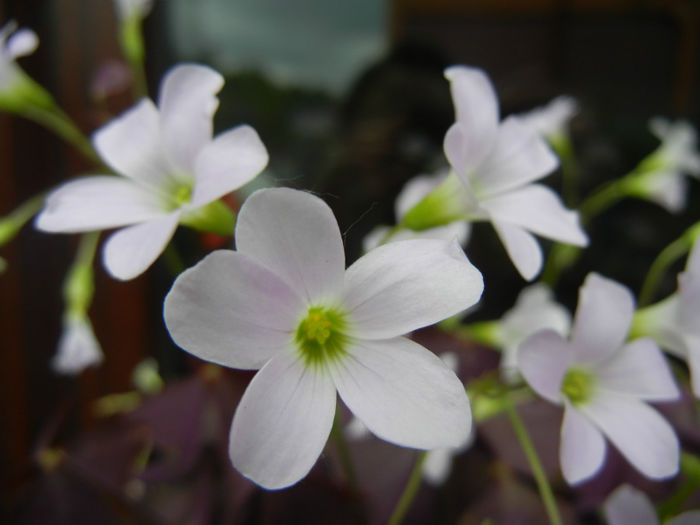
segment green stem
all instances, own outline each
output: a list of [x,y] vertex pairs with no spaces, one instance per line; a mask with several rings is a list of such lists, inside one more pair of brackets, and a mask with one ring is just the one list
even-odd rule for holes
[[348,483],[353,490],[357,491],[357,480],[351,454],[343,430],[339,411],[336,410],[331,433],[336,444],[341,462],[347,478]]
[[516,435],[524,452],[536,481],[538,488],[550,522],[553,525],[562,525],[562,521],[558,510],[552,490],[533,444],[531,440],[524,424],[510,400],[508,393],[503,397],[506,404],[506,412],[510,420]]
[[418,456],[402,493],[386,525],[399,525],[402,521],[411,505],[420,486],[422,477],[422,467],[428,452],[421,452]]
[[98,164],[102,164],[101,160],[86,137],[64,112],[57,108],[48,109],[37,106],[25,106],[18,112],[23,116],[45,127],[63,139],[77,148],[85,157]]
[[0,219],[0,247],[14,238],[21,228],[35,215],[40,211],[44,204],[45,194],[42,193],[31,198],[23,203],[4,218]]
[[697,491],[700,487],[700,458],[687,453],[682,453],[681,458],[681,471],[686,478],[679,488],[658,508],[659,519],[663,522],[675,516],[680,512],[685,501]]
[[670,266],[692,249],[693,245],[700,235],[700,222],[689,228],[677,239],[663,249],[652,263],[641,288],[638,301],[638,307],[644,306],[650,303],[661,279]]
[[163,253],[163,258],[171,273],[174,277],[179,275],[185,270],[185,266],[182,259],[177,250],[174,246],[172,239],[166,247]]
[[594,193],[583,202],[579,208],[581,216],[582,223],[585,224],[593,218],[609,208],[627,195],[626,189],[627,177],[623,177],[604,186],[599,190]]

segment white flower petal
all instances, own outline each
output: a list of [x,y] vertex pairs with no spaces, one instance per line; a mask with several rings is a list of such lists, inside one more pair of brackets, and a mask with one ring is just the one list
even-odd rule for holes
[[497,96],[489,78],[482,70],[463,66],[453,66],[445,70],[445,76],[450,82],[450,87],[456,114],[456,120],[461,130],[464,139],[461,143],[461,151],[452,150],[448,154],[446,149],[447,157],[458,172],[462,172],[466,169],[478,165],[489,152],[496,139],[499,120],[499,112]]
[[103,261],[109,273],[115,278],[121,280],[128,280],[136,277],[148,269],[165,248],[172,236],[177,226],[179,218],[179,213],[175,212],[159,218],[124,228],[111,235],[104,244],[103,251]]
[[571,340],[576,350],[576,361],[593,364],[609,357],[622,346],[627,336],[631,323],[634,311],[634,299],[630,291],[623,285],[594,273],[589,273],[579,291],[579,299],[574,319],[574,323]]
[[434,175],[419,175],[409,180],[403,187],[396,199],[395,204],[395,213],[397,220],[401,220],[408,211],[442,183],[448,175],[448,171]]
[[595,475],[603,465],[606,453],[606,444],[603,436],[599,430],[574,408],[566,402],[563,422],[561,430],[560,459],[563,476],[570,485],[574,485],[584,481]]
[[37,217],[35,225],[38,229],[51,232],[73,232],[94,231],[127,225],[154,219],[163,215],[163,207],[157,196],[132,181],[119,177],[105,175],[82,178],[64,184],[52,192],[47,198],[44,209]]
[[686,337],[687,357],[687,362],[690,370],[692,390],[696,397],[700,398],[700,338],[694,337]]
[[700,521],[700,511],[698,510],[691,511],[685,512],[677,516],[672,519],[667,521],[665,525],[697,525]]
[[493,221],[511,224],[525,229],[541,236],[577,246],[586,246],[589,240],[579,223],[579,217],[577,212],[566,209],[557,195],[550,189],[544,186],[536,184],[529,185],[485,200],[480,205],[487,210]]
[[671,171],[672,172],[655,172],[653,177],[648,177],[645,182],[644,190],[648,193],[648,198],[665,208],[668,211],[672,213],[679,213],[685,208],[688,191],[688,180],[679,173]]
[[285,352],[269,361],[254,377],[244,394],[235,413],[230,434],[229,453],[234,466],[246,477],[268,489],[280,489],[296,483],[308,473],[322,452],[330,432],[335,411],[336,395],[334,386],[330,378],[321,368],[307,367],[290,352]]
[[178,346],[202,359],[225,366],[240,369],[257,369],[292,341],[295,325],[304,306],[298,295],[275,274],[247,256],[233,251],[220,250],[210,254],[193,267],[178,276],[164,302],[164,318],[171,336]]
[[255,130],[249,126],[243,125],[219,135],[211,142],[205,145],[197,156],[195,163],[195,185],[193,190],[192,199],[193,206],[201,206],[219,198],[240,187],[251,180],[264,169],[268,161],[267,151]]
[[543,260],[541,248],[532,234],[517,226],[502,222],[493,221],[492,223],[507,252],[509,257],[522,277],[529,281],[533,279],[538,274],[541,269]]
[[543,330],[528,337],[518,346],[517,361],[518,368],[525,379],[538,394],[556,404],[561,404],[561,385],[564,375],[571,364],[573,353],[571,346],[561,335],[551,330]]
[[158,110],[150,99],[142,99],[140,102],[103,126],[94,133],[92,139],[95,148],[103,160],[112,168],[120,174],[138,181],[154,188],[160,189],[165,187],[167,183],[169,167],[163,157],[160,140],[160,126]]
[[212,139],[212,118],[218,106],[218,99],[215,95],[223,88],[224,79],[218,72],[206,66],[190,64],[176,66],[168,72],[162,82],[159,97],[159,107],[161,114],[161,127],[164,144],[168,157],[176,167],[188,173],[193,173],[196,156],[203,146]]
[[34,52],[38,46],[39,40],[35,32],[29,29],[24,28],[18,30],[7,39],[4,50],[11,59],[15,59],[19,57],[28,55]]
[[655,410],[643,402],[627,395],[621,395],[610,392],[600,392],[591,399],[577,408],[592,420],[630,463],[644,475],[653,479],[661,479],[673,476],[679,471],[679,442],[673,429],[665,419]]
[[644,493],[628,485],[622,485],[613,492],[607,499],[604,504],[604,513],[608,525],[661,525],[655,509]]
[[623,394],[627,394],[644,400],[659,401],[679,399],[680,394],[672,373],[662,353],[656,344],[650,339],[645,338],[636,340],[625,345],[610,358],[597,366],[596,375],[597,381],[601,388]]
[[341,235],[333,213],[321,199],[305,192],[284,188],[258,190],[247,199],[239,212],[235,234],[237,249],[257,260],[281,277],[303,297],[312,303],[337,299],[342,288],[344,268],[344,251]]
[[419,239],[391,243],[381,246],[365,255],[346,270],[343,305],[350,313],[354,330],[363,338],[378,339],[394,337],[434,323],[468,308],[478,301],[483,290],[483,280],[481,274],[469,261],[457,243],[430,239]]
[[522,123],[530,127],[542,136],[547,138],[552,139],[566,132],[566,128],[569,122],[579,111],[577,100],[570,96],[563,95],[555,98],[544,106],[536,108],[526,113],[518,115]]
[[102,351],[88,319],[82,318],[78,319],[70,319],[65,322],[62,334],[59,340],[57,353],[52,360],[52,368],[57,372],[63,374],[76,374],[88,367],[101,363],[103,359]]
[[479,188],[479,193],[484,198],[514,189],[544,177],[556,169],[559,164],[558,159],[541,136],[532,129],[521,123],[517,117],[512,116],[505,119],[499,127],[497,137],[493,148],[474,175],[474,185]]
[[437,356],[411,340],[402,337],[393,339],[374,341],[353,340],[347,350],[348,355],[329,366],[339,394],[347,406],[377,436],[387,441],[412,448],[427,449],[459,446],[467,440],[471,425],[471,411],[464,387],[455,374]]

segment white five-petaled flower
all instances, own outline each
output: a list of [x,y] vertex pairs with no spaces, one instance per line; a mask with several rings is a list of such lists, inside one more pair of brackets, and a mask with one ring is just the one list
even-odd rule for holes
[[[407,212],[443,182],[449,173],[445,172],[434,175],[421,175],[413,178],[406,183],[397,197],[395,203],[395,213],[396,219],[400,223]],[[458,220],[444,225],[418,231],[409,229],[402,229],[389,236],[387,242],[419,238],[431,238],[449,240],[456,238],[460,245],[464,245],[470,233],[470,224],[464,221]],[[366,252],[380,245],[391,231],[390,226],[376,226],[363,240],[363,248]]]
[[[604,504],[604,513],[608,525],[662,525],[654,506],[645,494],[639,490],[629,485],[621,485],[607,499]],[[683,513],[665,522],[665,525],[697,525],[700,521],[700,511],[696,510]]]
[[525,287],[520,293],[514,306],[504,314],[500,322],[497,336],[502,350],[502,356],[500,364],[501,373],[506,382],[513,383],[517,381],[520,375],[517,369],[517,350],[520,343],[529,336],[540,330],[550,329],[564,337],[568,336],[571,323],[571,316],[567,309],[554,300],[551,289],[541,283]]
[[455,314],[477,302],[484,286],[480,272],[470,264],[457,243],[431,239],[409,240],[388,244],[371,251],[345,270],[342,236],[330,209],[320,198],[292,189],[263,189],[252,194],[242,206],[236,226],[236,251],[216,251],[178,277],[164,303],[164,317],[172,339],[182,348],[208,361],[239,369],[260,369],[249,385],[235,412],[230,435],[230,455],[234,466],[244,475],[269,490],[293,485],[308,473],[323,449],[332,427],[337,394],[376,436],[399,445],[427,449],[460,445],[468,437],[472,420],[465,389],[454,373],[436,355],[402,335]]
[[103,359],[102,350],[93,331],[90,321],[86,316],[74,316],[68,315],[64,321],[63,331],[58,344],[58,349],[52,361],[52,366],[55,371],[62,374],[77,374],[86,368],[101,363]]
[[519,115],[521,122],[532,129],[552,143],[556,143],[560,138],[568,133],[567,128],[570,121],[579,111],[578,103],[574,97],[562,95],[553,99],[547,104]]
[[685,271],[678,276],[678,291],[659,303],[652,305],[637,312],[634,322],[634,330],[636,334],[652,337],[663,348],[687,361],[691,376],[691,384],[695,396],[700,398],[700,322],[697,317],[700,310],[700,242],[695,242],[687,261]]
[[581,289],[570,340],[566,340],[553,331],[545,330],[532,335],[521,344],[518,353],[518,365],[523,376],[537,393],[551,402],[564,405],[564,418],[561,431],[560,460],[563,474],[568,483],[575,484],[592,477],[603,465],[606,449],[605,435],[636,469],[648,477],[658,479],[673,476],[679,469],[679,443],[673,429],[657,411],[647,405],[646,401],[667,401],[677,399],[680,394],[662,353],[651,339],[643,338],[624,344],[634,314],[634,300],[628,289],[613,281],[592,273],[588,275]]
[[444,148],[447,158],[466,190],[459,205],[465,208],[462,212],[470,220],[486,220],[492,223],[515,266],[525,279],[532,280],[542,267],[542,252],[532,233],[562,242],[579,246],[587,245],[587,237],[579,224],[577,212],[567,210],[553,191],[545,186],[531,183],[554,171],[559,161],[540,136],[517,117],[511,116],[500,122],[497,97],[489,79],[481,70],[462,66],[454,66],[446,70],[445,75],[450,80],[453,101],[456,108],[456,121],[445,135]]
[[267,165],[268,155],[256,132],[244,124],[212,138],[212,117],[218,106],[216,94],[223,85],[223,76],[208,67],[197,65],[181,65],[171,70],[162,81],[158,107],[149,99],[144,99],[135,106],[97,131],[93,137],[94,146],[104,161],[121,176],[100,175],[85,177],[65,184],[50,194],[36,222],[38,229],[53,232],[81,232],[128,226],[113,234],[105,243],[103,255],[105,266],[114,277],[125,280],[136,277],[148,268],[163,250],[171,238],[179,222],[186,222],[198,213],[202,208],[253,179]]
[[32,30],[24,28],[17,30],[17,24],[13,21],[9,21],[0,28],[0,92],[12,90],[14,82],[22,75],[21,71],[15,60],[19,57],[29,55],[38,47],[39,41],[37,36]]
[[680,212],[685,206],[687,195],[687,181],[684,174],[700,177],[700,154],[697,148],[697,132],[690,123],[685,121],[670,122],[663,118],[657,117],[650,120],[649,125],[651,131],[661,142],[658,148],[642,161],[638,169],[640,176],[636,190],[646,197],[664,207],[671,212]]

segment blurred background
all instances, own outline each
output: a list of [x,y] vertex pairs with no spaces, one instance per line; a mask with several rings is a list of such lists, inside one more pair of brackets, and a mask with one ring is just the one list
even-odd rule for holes
[[[144,24],[149,92],[155,97],[162,74],[179,61],[205,62],[227,76],[215,122],[217,132],[245,122],[255,127],[270,152],[270,163],[261,182],[310,189],[322,196],[335,211],[346,240],[349,262],[359,256],[362,237],[378,223],[394,223],[393,200],[407,179],[443,166],[442,138],[455,117],[443,68],[458,63],[484,68],[494,82],[504,115],[534,108],[561,94],[575,95],[582,107],[571,128],[583,195],[612,178],[626,174],[659,143],[647,130],[648,119],[657,115],[700,122],[700,91],[698,87],[700,2],[694,0],[358,0],[157,0]],[[61,283],[75,253],[76,237],[38,233],[30,224],[0,253],[9,263],[0,280],[0,464],[5,509],[28,522],[43,522],[26,510],[48,493],[58,501],[71,490],[44,477],[52,461],[42,450],[75,446],[82,462],[69,477],[75,483],[97,484],[99,495],[79,503],[108,516],[84,513],[83,520],[47,505],[48,523],[175,523],[282,522],[265,504],[272,496],[290,506],[291,495],[254,493],[239,477],[229,481],[237,497],[220,496],[204,510],[196,505],[154,512],[152,502],[135,510],[80,471],[100,465],[102,454],[112,450],[105,486],[132,475],[121,471],[153,436],[132,421],[104,421],[95,411],[95,401],[107,395],[131,391],[133,368],[146,357],[155,357],[166,382],[180,388],[163,406],[141,408],[162,423],[182,415],[183,403],[195,403],[195,411],[214,402],[226,422],[249,376],[234,373],[222,394],[212,370],[204,370],[171,343],[161,319],[162,300],[174,278],[161,261],[134,282],[115,282],[96,264],[96,295],[90,314],[105,355],[105,363],[74,378],[57,376],[49,367],[61,329]],[[111,0],[1,0],[0,23],[12,19],[36,31],[42,44],[32,56],[19,60],[23,68],[49,90],[86,135],[132,104],[130,80],[116,41],[117,22]],[[590,268],[637,289],[656,253],[697,219],[699,192],[694,184],[685,216],[674,216],[652,203],[623,202],[589,226],[594,245],[563,279],[557,297],[573,309],[579,284]],[[5,215],[22,201],[92,167],[79,154],[33,123],[3,113],[0,117],[0,215]],[[487,293],[474,319],[499,317],[524,285],[488,226],[478,224],[466,253],[485,275]],[[231,239],[203,236],[181,228],[174,240],[188,267],[213,247],[231,247]],[[210,460],[204,476],[178,478],[183,494],[211,490],[211,480],[229,476],[225,455],[219,464]],[[344,523],[363,522],[352,495],[332,486],[325,504],[351,508]],[[468,503],[458,496],[442,517],[454,519]],[[665,292],[675,290],[674,271],[663,285]],[[545,181],[559,190],[560,181],[556,174]],[[130,487],[136,499],[144,488],[138,484]],[[303,481],[301,491],[318,486]],[[302,512],[297,520],[313,522]],[[174,432],[159,426],[164,436]]]

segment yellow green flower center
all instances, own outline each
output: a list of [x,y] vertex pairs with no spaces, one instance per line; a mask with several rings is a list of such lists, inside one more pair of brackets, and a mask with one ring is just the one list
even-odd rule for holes
[[567,371],[562,382],[561,391],[569,400],[574,405],[579,405],[588,401],[592,397],[595,382],[594,377],[590,371],[582,368],[573,367]]
[[191,201],[192,189],[190,186],[183,184],[176,189],[173,193],[172,197],[176,208],[177,208]]
[[344,314],[338,310],[321,307],[310,307],[306,316],[298,325],[294,339],[302,357],[307,365],[318,365],[328,360],[335,360],[343,356],[346,352],[345,348],[348,340],[346,333],[347,324]]

